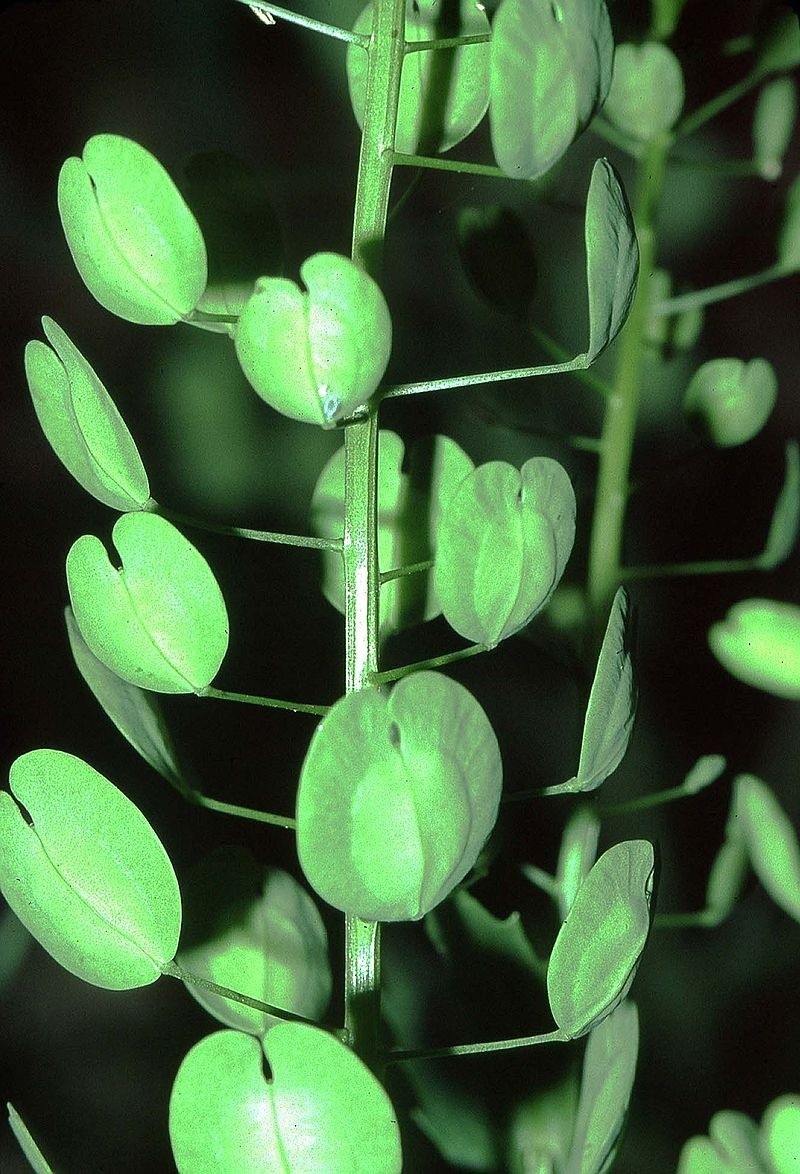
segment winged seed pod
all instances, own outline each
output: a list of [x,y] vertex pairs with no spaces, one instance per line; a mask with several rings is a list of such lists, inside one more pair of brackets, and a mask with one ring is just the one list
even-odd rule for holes
[[149,481],[134,440],[105,387],[83,355],[53,319],[43,316],[42,324],[49,346],[37,339],[29,342],[25,350],[25,370],[34,407],[42,429],[55,453],[74,478],[87,492],[108,506],[123,511],[144,509],[150,499]]
[[206,250],[200,228],[170,176],[154,156],[134,141],[118,135],[100,134],[88,139],[81,158],[69,157],[61,167],[58,184],[58,205],[65,236],[80,276],[99,303],[119,317],[138,324],[170,325],[189,315],[196,306],[207,284]]
[[245,375],[259,396],[276,410],[291,419],[331,427],[365,403],[375,391],[385,371],[391,351],[392,329],[388,307],[376,282],[349,258],[327,251],[310,256],[299,269],[306,291],[287,278],[262,276],[243,308],[234,333],[236,352]]

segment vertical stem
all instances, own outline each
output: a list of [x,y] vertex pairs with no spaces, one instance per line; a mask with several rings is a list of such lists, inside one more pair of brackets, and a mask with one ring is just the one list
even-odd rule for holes
[[621,580],[622,541],[629,486],[629,473],[638,412],[645,329],[650,299],[650,284],[656,256],[655,218],[671,137],[663,134],[651,142],[638,162],[633,212],[640,250],[640,268],[638,286],[631,313],[622,333],[612,390],[606,401],[600,452],[597,492],[590,541],[587,591],[590,608],[593,638],[602,635],[613,596]]
[[[392,160],[404,47],[406,0],[377,0],[369,49],[364,122],[356,188],[352,248],[352,258],[376,279],[379,275],[392,175]],[[366,420],[345,428],[345,509],[343,555],[345,590],[346,672],[347,694],[368,686],[369,675],[378,669],[379,577],[377,555],[377,413],[373,409]],[[345,926],[345,1027],[351,1047],[372,1067],[377,1067],[380,1002],[380,925],[347,914]]]

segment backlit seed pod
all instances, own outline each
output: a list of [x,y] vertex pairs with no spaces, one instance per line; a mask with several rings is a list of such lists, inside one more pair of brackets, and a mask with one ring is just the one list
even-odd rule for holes
[[188,315],[197,305],[207,281],[207,259],[203,237],[196,220],[166,170],[144,147],[122,136],[103,134],[88,139],[81,158],[69,157],[62,166],[58,183],[58,206],[67,242],[81,277],[98,302],[117,316],[139,324],[170,325]]
[[388,307],[376,282],[349,258],[333,253],[318,253],[305,260],[299,271],[307,290],[282,277],[262,277],[242,310],[234,335],[237,357],[248,380],[262,399],[282,414],[296,420],[331,427],[368,401],[375,391],[385,371],[390,356],[392,331]]
[[707,361],[695,373],[686,391],[683,409],[697,429],[719,447],[732,447],[748,442],[764,427],[772,411],[777,397],[778,384],[774,369],[767,360],[759,358],[746,362],[731,357]]

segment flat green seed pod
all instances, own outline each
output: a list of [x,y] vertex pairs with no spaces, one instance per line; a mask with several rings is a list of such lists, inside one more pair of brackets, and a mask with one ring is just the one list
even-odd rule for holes
[[472,868],[496,820],[502,781],[502,766],[496,737],[482,708],[464,687],[437,672],[423,671],[402,678],[388,698],[373,690],[363,690],[341,698],[323,719],[313,737],[302,768],[297,799],[297,851],[303,871],[314,890],[332,906],[370,921],[418,920],[443,900]]
[[784,156],[790,143],[797,113],[797,92],[795,82],[790,77],[780,77],[767,82],[759,93],[753,118],[752,136],[755,162],[762,177],[769,182],[775,182],[782,174]]
[[775,1099],[766,1109],[761,1121],[760,1138],[760,1153],[769,1165],[772,1174],[795,1174],[800,1164],[800,1094],[785,1094]]
[[502,0],[493,19],[491,49],[489,114],[494,155],[500,168],[511,177],[534,179],[544,174],[559,160],[605,100],[611,83],[613,63],[613,38],[607,9],[603,0]]
[[537,457],[526,462],[519,471],[508,463],[496,461],[483,464],[461,480],[442,513],[437,534],[434,588],[448,624],[468,640],[494,645],[523,628],[547,604],[561,578],[573,546],[575,530],[575,495],[564,467],[551,458]]
[[800,700],[800,608],[795,604],[755,598],[742,601],[731,608],[723,621],[712,626],[707,635],[711,651],[727,671],[744,683],[784,698]]
[[635,1076],[639,1042],[638,1012],[634,1004],[626,999],[591,1031],[584,1055],[580,1094],[570,1152],[565,1167],[565,1174],[600,1174],[610,1168],[623,1130]]
[[66,567],[71,604],[77,626],[90,651],[117,675],[139,687],[167,693],[199,692],[214,680],[228,647],[228,620],[224,600],[210,566],[196,549],[168,520],[151,513],[124,514],[113,527],[112,539],[124,565],[119,569],[114,568],[100,539],[86,534],[75,542],[68,553]]
[[747,362],[736,358],[721,358],[707,361],[698,368],[689,383],[684,398],[684,412],[696,429],[718,447],[732,447],[746,443],[757,435],[767,422],[777,400],[778,382],[774,369],[767,359],[757,358]]
[[17,1140],[34,1174],[53,1174],[52,1169],[42,1154],[26,1125],[12,1104],[7,1103],[9,1125]]
[[[451,50],[409,52],[405,57],[402,68],[394,150],[406,154],[447,151],[465,138],[479,123],[486,113],[489,101],[489,40]],[[489,35],[490,27],[486,12],[472,0],[459,0],[456,12],[451,5],[445,13],[437,0],[406,0],[405,36],[408,43],[433,40],[442,37]],[[352,43],[347,50],[346,66],[351,103],[357,123],[363,129],[367,98],[367,52]],[[353,32],[370,34],[375,4],[369,3],[360,13],[353,26]]]
[[644,840],[630,840],[614,845],[600,857],[584,880],[554,943],[547,972],[547,989],[552,1013],[560,1029],[571,1038],[583,1035],[601,1022],[625,997],[631,986],[650,929],[650,909],[654,872],[654,853],[652,844]]
[[77,757],[58,750],[39,749],[24,754],[12,764],[9,779],[11,794],[0,792],[0,887],[6,900],[29,931],[62,966],[85,981],[107,989],[128,989],[154,982],[177,949],[181,923],[181,902],[176,877],[164,848],[148,822],[131,801],[97,771]]
[[166,170],[144,147],[120,135],[100,134],[88,139],[81,158],[69,157],[62,166],[58,184],[58,206],[67,242],[81,277],[98,302],[117,316],[139,324],[168,325],[190,314],[206,288],[207,270],[206,248],[198,224]]
[[[325,928],[317,907],[308,893],[291,875],[279,869],[263,869],[242,849],[226,847],[215,852],[198,865],[184,883],[184,930],[177,962],[186,973],[204,978],[249,997],[315,1020],[321,1018],[328,1007],[332,983]],[[278,1020],[275,1016],[229,999],[188,981],[187,990],[209,1013],[226,1026],[262,1037]]]
[[800,922],[800,846],[793,826],[772,792],[762,781],[751,775],[741,775],[734,781],[734,808],[737,832],[745,844],[754,872],[775,903],[796,920]]
[[758,561],[760,568],[770,570],[782,565],[794,550],[800,528],[800,447],[796,441],[788,441],[785,450],[785,467],[784,482],[776,500],[766,542]]
[[105,387],[85,358],[57,323],[45,315],[41,322],[50,346],[36,339],[28,343],[25,350],[25,370],[34,408],[45,436],[64,466],[87,492],[105,504],[124,512],[145,508],[150,498],[149,482],[135,442]]
[[610,91],[603,107],[603,114],[624,133],[642,142],[649,142],[675,125],[682,111],[685,94],[682,69],[677,57],[667,46],[660,42],[649,41],[639,44],[626,43],[615,46],[613,73]]
[[[402,1159],[397,1121],[389,1098],[376,1078],[351,1050],[325,1031],[305,1024],[282,1022],[269,1030],[262,1044],[251,1036],[229,1030],[216,1032],[197,1043],[185,1057],[174,1080],[169,1109],[169,1129],[173,1154],[179,1174],[311,1174],[400,1174]],[[264,1058],[272,1075],[264,1077]]]
[[800,269],[800,174],[792,183],[787,194],[783,217],[778,237],[778,264],[784,272],[795,272]]
[[388,307],[376,282],[349,258],[332,253],[318,253],[307,259],[299,269],[307,293],[286,277],[261,277],[253,293],[243,307],[234,334],[235,349],[244,374],[259,396],[281,414],[299,421],[331,427],[369,400],[383,377],[391,351],[392,328]]
[[589,345],[586,354],[587,365],[593,363],[615,338],[626,322],[635,294],[638,280],[639,252],[633,219],[623,187],[615,170],[606,158],[597,159],[593,168],[585,212],[586,273],[589,309]]

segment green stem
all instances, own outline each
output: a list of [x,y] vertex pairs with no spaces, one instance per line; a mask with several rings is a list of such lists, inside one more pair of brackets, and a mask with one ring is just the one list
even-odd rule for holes
[[370,681],[376,685],[381,685],[404,677],[416,672],[443,666],[490,650],[490,646],[483,644],[474,644],[467,648],[444,654],[407,665],[373,674]]
[[[527,329],[545,351],[560,362],[570,361],[569,351],[538,326],[531,323],[526,323]],[[593,373],[591,369],[575,368],[572,373],[577,380],[585,384],[604,398],[608,397],[612,390],[609,384]]]
[[291,10],[280,7],[262,0],[239,0],[249,7],[265,13],[270,16],[279,17],[286,21],[332,38],[359,45],[366,48],[369,42],[369,37],[365,34],[360,34],[304,16]]
[[406,54],[423,51],[431,51],[456,48],[485,43],[491,41],[491,33],[483,33],[481,34],[473,34],[423,41],[414,41],[407,43],[405,50]]
[[646,565],[621,568],[621,579],[626,582],[634,580],[730,573],[742,573],[762,569],[761,555],[750,558],[702,561],[657,565]]
[[212,698],[287,710],[300,713],[306,713],[323,716],[328,712],[330,706],[296,702],[282,700],[244,693],[221,690],[211,686],[207,686],[196,694],[201,698],[208,697]]
[[734,279],[706,289],[689,292],[655,304],[650,312],[655,316],[671,315],[718,302],[747,292],[760,286],[791,275],[782,265],[777,263],[758,273]]
[[484,164],[412,154],[392,152],[392,160],[395,165],[455,172],[461,174],[470,174],[494,178],[509,179],[508,175],[495,165]]
[[[405,38],[405,0],[376,0],[369,42],[364,121],[358,169],[353,223],[352,258],[375,278],[380,272],[392,176],[392,152],[394,144]],[[378,608],[380,584],[377,554],[377,412],[373,407],[364,420],[345,429],[345,509],[343,553],[345,596],[346,690],[348,694],[369,686],[378,666]],[[380,981],[380,925],[347,914],[345,924],[345,1037],[352,1048],[372,1069],[379,1069]]]
[[428,559],[412,564],[408,564],[380,573],[380,581],[382,585],[393,580],[414,574],[423,572],[432,568],[434,564],[433,559]]
[[744,96],[752,89],[762,81],[762,74],[758,71],[753,71],[741,80],[720,93],[680,121],[673,133],[676,138],[683,137],[696,131],[707,122]]
[[559,1029],[547,1033],[504,1040],[462,1045],[456,1045],[434,1049],[404,1050],[392,1050],[385,1054],[386,1064],[412,1060],[432,1059],[463,1055],[495,1052],[549,1043],[568,1042],[570,1038]]
[[637,167],[636,192],[633,211],[640,251],[640,264],[638,286],[631,312],[620,339],[612,393],[606,401],[602,435],[596,498],[590,541],[587,595],[595,634],[602,635],[611,602],[621,579],[621,560],[624,520],[628,496],[630,467],[639,402],[641,372],[645,351],[645,330],[649,309],[651,276],[656,262],[655,216],[671,139],[666,134],[651,142]]
[[216,812],[254,821],[290,829],[296,829],[296,821],[293,817],[281,816],[212,799],[198,792],[190,790],[183,792],[188,800],[196,805]]
[[328,539],[287,534],[279,532],[265,531],[234,526],[204,520],[168,509],[151,498],[146,510],[156,513],[170,521],[210,532],[257,541],[317,549],[341,550],[342,544],[341,539]]
[[188,984],[208,991],[231,1001],[263,1013],[269,1014],[286,1021],[306,1023],[313,1026],[320,1026],[319,1022],[302,1015],[256,999],[218,984],[201,976],[184,971],[178,964],[173,961],[161,967],[161,973],[167,977],[173,977]]
[[485,384],[493,382],[573,372],[584,368],[586,357],[585,352],[568,362],[519,368],[498,370],[437,379],[420,381],[392,386],[385,390],[382,395],[384,399]]

